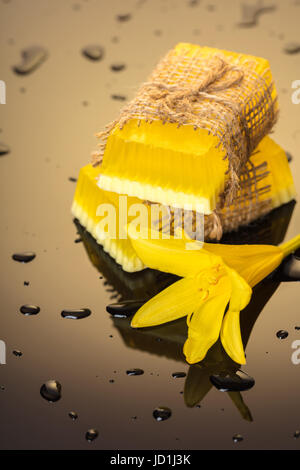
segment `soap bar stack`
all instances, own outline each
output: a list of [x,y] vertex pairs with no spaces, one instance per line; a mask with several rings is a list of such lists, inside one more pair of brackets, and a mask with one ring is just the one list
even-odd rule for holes
[[277,96],[268,61],[261,58],[205,47],[180,43],[161,60],[146,83],[142,85],[135,98],[121,110],[120,116],[100,133],[100,149],[94,161],[95,168],[88,166],[81,170],[73,206],[73,213],[93,235],[127,271],[136,271],[145,267],[137,260],[128,240],[104,240],[95,233],[96,220],[95,203],[107,198],[113,201],[118,211],[118,195],[128,195],[129,205],[146,200],[148,211],[152,204],[161,204],[175,210],[179,208],[205,215],[205,239],[220,239],[224,232],[235,230],[295,197],[294,185],[285,153],[268,135],[276,121],[278,111]]

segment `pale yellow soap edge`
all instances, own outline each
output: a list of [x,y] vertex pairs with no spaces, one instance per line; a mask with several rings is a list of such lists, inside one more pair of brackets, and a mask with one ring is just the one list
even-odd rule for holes
[[272,197],[272,208],[274,209],[279,207],[284,204],[291,202],[291,201],[296,199],[297,195],[294,184],[290,186],[282,189],[277,192]]
[[149,184],[141,183],[127,179],[123,179],[115,176],[111,176],[100,174],[97,184],[99,188],[106,191],[113,192],[139,198],[141,200],[157,201],[159,200],[161,204],[181,209],[183,208],[208,215],[212,213],[211,204],[209,200],[205,198],[187,194],[182,192],[177,192],[170,189],[166,190],[160,187],[153,186]]
[[[107,237],[107,234],[98,232],[100,230],[96,228],[97,224],[82,208],[75,200],[72,205],[71,210],[72,215],[78,219],[79,221],[93,237],[97,242],[97,243],[103,247],[104,251],[108,253],[117,263],[121,265],[122,269],[127,272],[137,272],[146,269],[146,267],[138,257],[133,253],[132,257],[126,256],[122,249],[119,245],[117,240],[112,239]],[[130,243],[129,239],[127,243]]]

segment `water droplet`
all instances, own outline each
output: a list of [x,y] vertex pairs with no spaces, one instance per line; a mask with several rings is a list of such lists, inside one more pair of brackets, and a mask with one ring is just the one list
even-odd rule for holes
[[136,313],[139,308],[147,301],[145,300],[128,300],[130,301],[125,301],[111,304],[106,306],[106,311],[116,318],[125,318],[129,317],[135,313]]
[[124,70],[126,67],[127,66],[123,63],[114,63],[116,64],[112,64],[110,67],[112,71],[117,72]]
[[82,50],[82,54],[87,58],[94,61],[100,61],[104,56],[104,49],[102,46],[98,45],[91,45],[84,47]]
[[69,417],[74,421],[78,419],[78,414],[74,411],[72,411],[68,413]]
[[23,74],[21,75],[27,74],[33,71],[45,61],[48,56],[48,54],[45,48],[38,46],[34,46],[21,51],[22,62],[12,68],[18,74]]
[[61,315],[63,318],[72,319],[76,320],[85,318],[91,315],[91,310],[87,308],[82,308],[82,309],[75,310],[77,309],[71,310],[72,309],[67,310],[63,310],[61,313]]
[[243,436],[239,434],[237,434],[233,436],[232,439],[234,443],[237,443],[243,441]]
[[300,43],[298,42],[293,42],[286,44],[284,47],[284,52],[287,54],[295,54],[300,53]]
[[112,94],[111,97],[114,100],[120,101],[124,101],[126,100],[126,96],[117,94]]
[[211,4],[210,4],[206,6],[207,11],[211,12],[215,11],[215,5]]
[[144,374],[144,370],[143,370],[139,368],[132,368],[134,369],[130,369],[126,371],[126,374],[130,376],[137,376],[142,375]]
[[294,259],[300,260],[300,249],[298,248],[293,254],[293,256],[296,258]]
[[40,308],[39,306],[31,305],[24,305],[20,307],[20,312],[26,316],[36,315],[40,312]]
[[121,22],[125,22],[130,20],[131,18],[131,14],[129,13],[125,14],[120,14],[116,16],[117,21]]
[[240,27],[253,27],[258,25],[258,21],[260,16],[265,13],[270,12],[272,12],[276,10],[276,5],[262,6],[260,1],[258,4],[254,5],[245,2],[241,4],[241,17],[242,15],[241,21],[239,24]]
[[294,433],[294,438],[297,439],[300,437],[300,430],[296,430]]
[[33,260],[36,256],[36,254],[32,252],[24,252],[22,253],[16,253],[12,255],[12,259],[19,262],[26,263],[27,263]]
[[234,373],[228,374],[224,376],[216,374],[210,376],[210,380],[213,385],[219,390],[224,392],[233,391],[243,391],[251,389],[255,385],[255,380],[250,376],[244,372],[239,370]]
[[173,374],[172,372],[172,377],[175,378],[182,378],[186,377],[186,373],[184,372],[174,372]]
[[153,412],[153,416],[156,421],[163,421],[168,419],[171,417],[172,413],[171,409],[167,407],[156,407]]
[[10,152],[10,148],[5,144],[0,142],[0,156],[3,156],[9,153]]
[[18,357],[20,357],[24,354],[19,350],[13,350],[13,354]]
[[278,271],[279,276],[281,281],[299,281],[300,279],[300,263],[299,252],[295,253],[284,260],[280,267]]
[[284,339],[288,337],[288,332],[284,330],[279,330],[276,334],[276,336],[280,339]]
[[40,390],[40,393],[43,398],[48,401],[53,403],[58,401],[61,397],[61,391],[62,387],[60,383],[58,381],[54,380],[49,380],[43,384]]
[[92,442],[93,441],[97,438],[99,434],[97,430],[95,429],[89,429],[86,433],[85,437],[88,442]]

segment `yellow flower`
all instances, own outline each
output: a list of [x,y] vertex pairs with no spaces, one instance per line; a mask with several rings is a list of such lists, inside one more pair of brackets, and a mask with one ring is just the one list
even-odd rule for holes
[[131,326],[135,328],[148,327],[172,321],[187,316],[188,334],[183,350],[187,360],[191,364],[196,363],[204,359],[208,350],[220,337],[224,348],[229,356],[237,363],[242,364],[246,363],[241,336],[239,314],[247,305],[250,301],[253,287],[275,269],[281,263],[282,259],[297,248],[300,244],[300,235],[290,242],[284,244],[279,247],[267,245],[228,245],[204,243],[202,247],[195,241],[189,241],[187,250],[187,239],[156,239],[151,231],[141,230],[139,236],[128,227],[128,231],[133,247],[146,266],[158,270],[175,274],[182,278],[144,304],[133,317]]

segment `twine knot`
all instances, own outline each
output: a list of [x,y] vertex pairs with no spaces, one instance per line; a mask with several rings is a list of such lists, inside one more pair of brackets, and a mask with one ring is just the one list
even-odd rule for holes
[[235,113],[240,113],[239,107],[234,103],[215,94],[226,90],[231,87],[239,85],[243,79],[244,73],[242,69],[234,65],[229,64],[219,56],[214,56],[213,65],[205,66],[205,74],[201,81],[195,86],[183,85],[179,84],[173,85],[158,81],[148,82],[144,83],[144,89],[150,100],[158,102],[157,110],[163,121],[176,122],[180,125],[186,122],[187,118],[194,119],[196,115],[199,119],[199,114],[195,109],[194,104],[198,102],[202,99],[205,99],[223,104],[228,107]]

